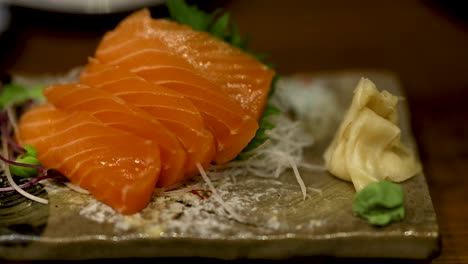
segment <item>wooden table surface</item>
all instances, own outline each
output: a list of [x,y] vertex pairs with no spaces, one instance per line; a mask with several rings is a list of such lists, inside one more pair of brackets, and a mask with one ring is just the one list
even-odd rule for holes
[[[326,0],[260,1],[260,0],[217,1],[214,5],[222,5],[231,11],[242,32],[249,32],[253,49],[267,53],[271,55],[279,73],[284,74],[299,72],[318,72],[355,69],[376,69],[392,71],[398,75],[407,94],[412,118],[412,125],[418,144],[435,209],[439,220],[442,239],[442,252],[431,263],[468,263],[468,102],[468,15],[458,4],[463,1],[444,1],[444,6],[436,1],[396,1],[386,0],[378,1],[364,0],[348,1]],[[52,14],[12,7],[12,20],[11,29],[0,36],[0,70],[27,73],[60,73],[72,67],[84,64],[87,56],[91,55],[103,32],[113,27],[124,14],[108,16],[84,16]],[[319,263],[374,263],[375,260],[324,260]],[[153,8],[154,14],[162,12],[160,8]],[[213,6],[213,2],[204,2],[204,6]],[[379,260],[385,263],[393,263],[395,260]],[[413,263],[414,261],[402,260],[398,263]],[[416,263],[427,263],[432,261],[427,260]]]

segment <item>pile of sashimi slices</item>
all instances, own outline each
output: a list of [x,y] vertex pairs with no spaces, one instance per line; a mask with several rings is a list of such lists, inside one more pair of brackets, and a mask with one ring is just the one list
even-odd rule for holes
[[153,19],[148,10],[142,10],[127,17],[112,31],[105,34],[94,55],[81,72],[78,83],[49,85],[44,91],[46,102],[32,108],[21,116],[18,126],[18,140],[21,145],[31,145],[38,151],[38,158],[44,166],[59,171],[74,184],[89,191],[95,198],[123,214],[132,214],[140,211],[148,204],[155,188],[172,186],[198,174],[213,164],[224,164],[236,158],[255,136],[267,102],[274,71],[247,53],[206,32],[193,31],[190,27],[164,19]]

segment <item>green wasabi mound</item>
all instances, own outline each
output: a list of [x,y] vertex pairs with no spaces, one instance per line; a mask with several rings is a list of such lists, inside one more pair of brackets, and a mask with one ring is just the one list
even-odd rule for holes
[[378,182],[368,184],[365,188],[355,194],[353,202],[353,207],[352,209],[354,214],[367,220],[371,225],[380,226],[384,226],[403,219],[405,214],[404,205],[404,192],[401,186],[387,180],[383,180]]

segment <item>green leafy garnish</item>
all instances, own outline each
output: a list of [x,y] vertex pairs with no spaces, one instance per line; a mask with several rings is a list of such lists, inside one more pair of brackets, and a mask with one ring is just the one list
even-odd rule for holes
[[[15,162],[25,164],[41,166],[41,162],[37,159],[37,150],[32,146],[28,145],[24,147],[25,151],[25,152],[18,156]],[[23,166],[9,165],[10,169],[10,171],[13,175],[24,178],[31,178],[37,176],[39,172],[36,168],[32,168]]]
[[[10,171],[13,175],[24,178],[31,178],[37,176],[39,172],[37,169],[22,166],[10,165]],[[40,166],[42,165],[40,161],[36,158],[35,157],[27,156],[28,157],[18,158],[15,161],[20,163],[32,165],[36,165]]]
[[[270,117],[281,114],[281,110],[269,103],[268,102],[259,123],[259,127],[254,137],[238,156],[237,159],[243,160],[249,156],[248,152],[258,147],[264,143],[269,138],[265,131],[275,128],[276,125],[269,120]],[[277,81],[279,80],[279,76],[275,76],[271,84],[270,91],[268,97],[270,98],[274,93]]]
[[22,156],[24,156],[37,157],[38,153],[36,149],[32,146],[31,145],[27,145],[23,147],[25,149],[25,153],[22,154]]
[[233,22],[230,29],[231,35],[228,42],[237,47],[244,50],[247,48],[248,40],[248,38],[242,38],[242,36],[240,34],[238,27]]
[[385,180],[369,184],[355,195],[353,203],[353,213],[367,220],[370,224],[378,226],[384,226],[394,221],[398,221],[404,218],[405,211],[404,210],[404,193],[402,187],[399,185],[386,180]]
[[225,39],[226,35],[226,29],[228,28],[230,20],[230,15],[229,13],[225,13],[222,15],[216,20],[213,23],[210,27],[209,32],[215,36],[221,39]]
[[201,10],[195,6],[190,6],[183,0],[168,0],[166,2],[171,18],[179,23],[190,26],[193,30],[207,32],[223,40],[228,43],[241,49],[250,54],[259,60],[262,61],[266,60],[269,56],[265,54],[256,54],[247,49],[248,42],[248,38],[243,38],[240,33],[237,26],[232,22],[230,13],[220,9],[217,10],[211,14]]
[[243,150],[239,157],[241,159],[245,158],[245,154],[242,153],[244,153],[252,150],[256,148],[262,144],[267,140],[268,140],[268,136],[265,131],[275,128],[275,124],[267,119],[271,116],[280,114],[281,112],[279,109],[272,105],[268,104],[265,109],[264,113],[259,123],[259,127],[257,131],[255,136]]
[[165,2],[169,10],[171,17],[179,23],[189,25],[193,29],[197,31],[207,31],[209,25],[212,24],[213,19],[211,15],[198,9],[196,6],[190,6],[186,4],[184,0],[170,0]]
[[29,88],[14,83],[10,83],[5,85],[0,93],[0,106],[3,110],[8,104],[15,105],[19,105],[25,102],[30,99],[35,100],[44,100],[44,97],[42,93],[44,86],[36,86]]
[[[245,153],[250,151],[256,148],[265,142],[269,138],[265,131],[275,128],[275,124],[269,121],[269,117],[281,114],[281,110],[269,103],[268,102],[259,123],[259,128],[257,131],[255,136],[244,149],[237,159],[243,159],[247,156]],[[276,84],[280,78],[277,74],[272,80],[271,87],[268,96],[269,99],[275,92]]]

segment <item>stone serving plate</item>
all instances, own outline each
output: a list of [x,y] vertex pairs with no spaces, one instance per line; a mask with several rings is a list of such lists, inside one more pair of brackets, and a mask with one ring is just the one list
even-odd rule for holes
[[[419,175],[403,183],[406,196],[406,216],[403,221],[381,228],[373,227],[352,214],[351,208],[354,191],[352,184],[337,179],[327,173],[302,170],[301,174],[308,188],[307,198],[303,200],[296,180],[288,171],[278,179],[265,179],[247,175],[235,178],[235,182],[228,179],[215,182],[226,203],[231,205],[245,220],[241,222],[233,220],[205,193],[183,193],[177,196],[154,198],[150,206],[137,216],[127,217],[117,215],[88,196],[51,184],[44,188],[37,186],[32,191],[50,200],[49,206],[26,201],[17,195],[5,194],[0,195],[0,258],[14,260],[60,259],[72,260],[105,258],[146,257],[205,257],[226,259],[245,258],[263,258],[274,259],[301,256],[365,257],[427,259],[438,252],[439,232],[436,218],[424,175]],[[337,95],[340,107],[345,108],[350,102],[353,90],[362,75],[374,81],[379,89],[385,89],[397,94],[402,94],[397,79],[386,73],[363,72],[359,73],[340,73],[290,77],[285,81],[302,79],[305,83],[318,81]],[[305,160],[314,163],[320,163],[322,153],[334,132],[330,132],[329,136],[305,151]],[[401,117],[404,140],[414,146],[414,141],[410,129],[407,109],[402,100]]]

